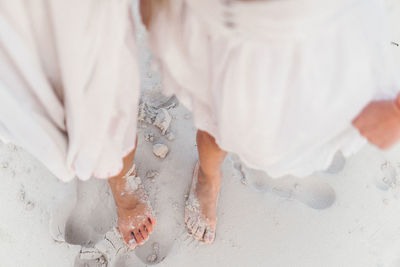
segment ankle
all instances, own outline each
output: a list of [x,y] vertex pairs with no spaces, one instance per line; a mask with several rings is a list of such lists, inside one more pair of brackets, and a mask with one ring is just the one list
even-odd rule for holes
[[109,179],[109,182],[113,196],[115,203],[117,207],[122,208],[131,207],[134,203],[136,206],[136,202],[135,193],[129,190],[127,190],[127,183],[125,178],[119,177],[121,178],[113,178],[113,180]]
[[221,177],[221,171],[220,169],[213,171],[205,171],[200,167],[199,166],[198,182],[211,185],[216,185],[217,187],[220,183]]

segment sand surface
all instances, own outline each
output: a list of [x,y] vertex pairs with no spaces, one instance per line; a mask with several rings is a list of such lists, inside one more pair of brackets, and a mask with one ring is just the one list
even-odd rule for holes
[[[191,114],[174,98],[166,97],[160,94],[160,76],[150,65],[151,56],[145,45],[146,36],[141,27],[138,36],[140,47],[143,85],[142,108],[138,132],[139,140],[136,158],[138,173],[149,193],[158,223],[148,242],[143,246],[128,252],[114,229],[116,225],[116,216],[112,197],[106,181],[95,180],[65,184],[59,181],[41,164],[20,148],[13,145],[0,143],[0,267],[27,266],[48,267],[105,267],[145,266],[152,265],[176,267],[181,266],[214,266],[347,267],[400,267],[400,144],[386,153],[369,146],[346,160],[338,154],[330,169],[303,179],[288,176],[274,181],[263,173],[246,168],[235,155],[229,154],[223,166],[224,177],[219,203],[217,235],[215,243],[211,246],[198,243],[186,233],[183,219],[184,201],[190,185],[192,172],[197,156],[194,136],[196,131]],[[400,43],[400,2],[387,1],[391,23],[394,27],[393,41]],[[168,152],[164,158],[154,155],[154,145],[160,149],[158,144],[167,146]],[[400,47],[393,45],[394,54],[400,63]]]

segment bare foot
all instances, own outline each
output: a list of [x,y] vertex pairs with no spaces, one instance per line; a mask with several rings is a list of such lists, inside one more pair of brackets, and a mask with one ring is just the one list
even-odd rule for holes
[[141,182],[140,178],[136,176],[136,170],[134,164],[130,171],[123,177],[111,182],[110,183],[117,209],[118,219],[118,227],[125,241],[130,248],[134,248],[144,243],[148,239],[151,232],[156,221],[152,213],[152,209],[149,202],[148,197]]
[[185,222],[189,233],[195,238],[206,243],[210,244],[214,241],[216,233],[216,211],[219,191],[220,187],[221,173],[219,172],[215,175],[216,177],[209,177],[203,173],[199,167],[199,163],[197,163],[195,167],[189,196],[186,202],[185,211]]

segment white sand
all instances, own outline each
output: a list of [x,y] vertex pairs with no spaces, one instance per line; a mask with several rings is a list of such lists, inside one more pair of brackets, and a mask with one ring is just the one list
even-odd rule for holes
[[[191,114],[182,106],[173,107],[176,100],[167,98],[158,93],[160,75],[150,70],[149,61],[150,55],[144,48],[143,42],[145,35],[141,32],[139,38],[142,50],[142,64],[144,84],[143,102],[158,109],[165,108],[173,118],[167,131],[161,122],[158,127],[140,122],[138,148],[136,158],[138,174],[149,193],[158,223],[147,244],[128,253],[113,229],[117,222],[112,196],[105,181],[93,180],[86,182],[61,183],[40,164],[23,150],[12,145],[0,144],[0,267],[89,266],[106,266],[110,267],[143,266],[157,263],[161,266],[225,266],[334,267],[341,266],[362,267],[377,266],[400,267],[400,144],[386,153],[369,146],[344,162],[339,156],[329,171],[302,180],[291,177],[273,181],[260,172],[249,170],[233,155],[229,155],[224,164],[224,177],[219,204],[217,236],[215,243],[211,246],[200,244],[186,234],[183,218],[185,196],[190,185],[193,167],[196,161],[195,131]],[[390,11],[392,25],[396,26],[393,41],[400,42],[400,2],[387,1]],[[153,144],[166,144],[170,151],[164,159],[157,158],[153,153]],[[393,46],[393,50],[400,63],[400,47]]]

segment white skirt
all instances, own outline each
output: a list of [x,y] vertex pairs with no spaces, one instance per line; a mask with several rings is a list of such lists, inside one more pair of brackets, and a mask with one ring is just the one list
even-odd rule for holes
[[165,94],[174,94],[193,112],[196,126],[214,136],[220,148],[235,153],[250,167],[263,170],[273,177],[288,175],[305,176],[328,167],[335,153],[340,150],[346,155],[354,153],[366,142],[352,126],[352,121],[369,102],[379,99],[393,99],[400,89],[399,83],[394,75],[383,6],[380,0],[321,0],[253,1],[248,2],[209,0],[170,0],[170,6],[154,14],[150,35],[151,44],[163,72]]
[[139,78],[134,31],[129,0],[70,0],[66,1],[50,0],[27,1],[23,0],[0,0],[0,138],[13,142],[23,147],[37,158],[62,181],[69,181],[76,176],[82,179],[87,179],[91,177],[106,178],[118,174],[122,168],[122,158],[135,148],[136,128],[136,119],[139,95]]

